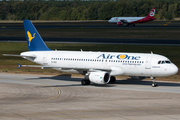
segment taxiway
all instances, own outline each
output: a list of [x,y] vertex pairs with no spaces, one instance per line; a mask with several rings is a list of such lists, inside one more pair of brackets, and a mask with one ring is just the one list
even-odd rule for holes
[[114,119],[123,120],[163,120],[180,120],[180,83],[165,82],[161,82],[157,81],[160,87],[151,88],[151,81],[118,80],[115,84],[101,85],[97,85],[93,84],[88,86],[82,86],[80,82],[82,78],[78,77],[45,75],[20,74],[0,73],[0,119],[7,120],[11,119],[16,120],[36,119],[42,120],[65,119],[65,120],[76,119],[84,120],[97,119],[110,120]]

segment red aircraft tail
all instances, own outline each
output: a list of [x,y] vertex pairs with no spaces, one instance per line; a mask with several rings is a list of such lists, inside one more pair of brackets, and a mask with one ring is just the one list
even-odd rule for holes
[[152,8],[152,9],[148,15],[147,18],[154,18],[155,12],[155,8]]

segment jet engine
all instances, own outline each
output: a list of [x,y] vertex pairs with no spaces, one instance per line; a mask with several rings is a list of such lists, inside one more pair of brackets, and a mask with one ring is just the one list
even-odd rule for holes
[[110,79],[110,77],[109,73],[105,72],[98,71],[100,72],[91,72],[89,75],[89,79],[92,83],[101,84],[105,84],[109,83]]

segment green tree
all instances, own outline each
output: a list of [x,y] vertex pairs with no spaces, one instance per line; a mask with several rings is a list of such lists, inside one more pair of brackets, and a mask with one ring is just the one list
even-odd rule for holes
[[112,16],[113,11],[116,11],[114,10],[115,2],[106,2],[106,4],[105,2],[99,10],[99,19],[106,20],[110,19]]
[[99,9],[101,6],[102,5],[98,2],[94,2],[96,3],[91,4],[88,10],[88,19],[91,20],[97,20],[99,17]]
[[66,11],[65,10],[61,10],[59,15],[59,19],[62,20],[66,20]]

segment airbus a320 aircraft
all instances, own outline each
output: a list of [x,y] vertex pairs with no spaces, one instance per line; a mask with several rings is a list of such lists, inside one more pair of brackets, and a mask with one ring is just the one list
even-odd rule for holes
[[66,72],[83,74],[85,76],[81,83],[83,85],[88,85],[92,82],[98,84],[106,84],[110,82],[115,82],[116,80],[114,76],[124,75],[129,76],[133,78],[142,78],[149,77],[153,80],[152,87],[156,86],[155,77],[160,77],[173,75],[178,72],[178,68],[167,58],[161,55],[153,54],[154,53],[149,54],[143,53],[136,53],[114,52],[94,52],[74,51],[54,51],[48,48],[39,34],[33,25],[30,20],[23,20],[24,24],[27,43],[29,51],[23,52],[19,55],[14,55],[4,54],[4,56],[18,56],[36,63],[41,65],[19,65],[19,67],[23,66],[24,67],[39,67],[43,69],[53,69]]
[[114,24],[121,25],[126,24],[127,26],[131,25],[135,26],[135,23],[142,23],[154,20],[157,18],[154,18],[155,10],[155,8],[152,8],[152,9],[148,15],[149,16],[143,17],[113,17],[107,22],[112,23],[116,23]]

